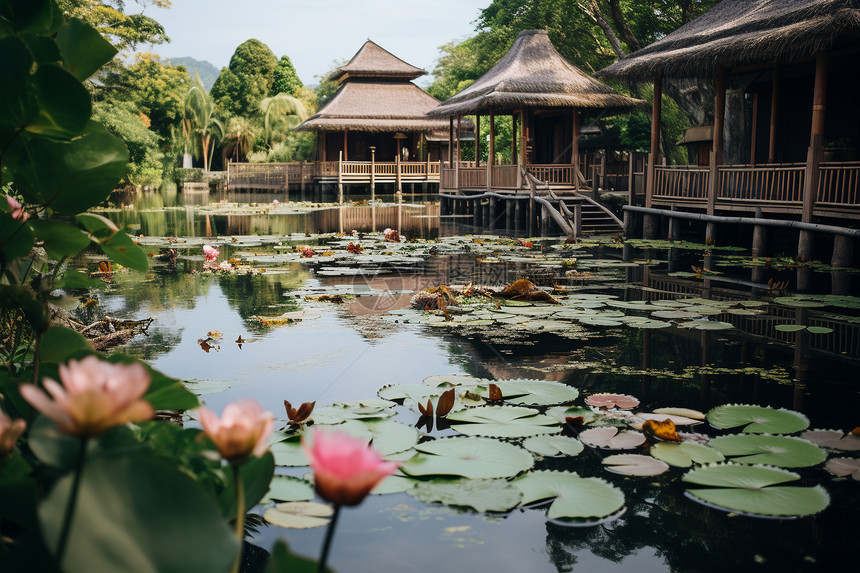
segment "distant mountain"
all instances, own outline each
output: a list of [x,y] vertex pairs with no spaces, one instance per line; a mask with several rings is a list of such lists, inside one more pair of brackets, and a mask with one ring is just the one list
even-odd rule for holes
[[221,71],[211,63],[207,61],[200,61],[190,57],[171,57],[166,59],[173,65],[181,65],[185,66],[191,78],[194,79],[195,69],[197,70],[206,90],[210,90]]

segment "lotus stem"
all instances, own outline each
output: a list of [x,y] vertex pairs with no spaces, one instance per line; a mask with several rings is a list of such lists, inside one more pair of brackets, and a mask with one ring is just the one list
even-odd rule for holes
[[86,451],[88,443],[88,438],[82,437],[79,442],[79,447],[75,472],[73,479],[72,486],[63,521],[56,551],[56,561],[61,568],[72,520],[76,505],[79,488],[86,455]]
[[338,519],[341,508],[341,504],[335,504],[332,518],[327,530],[318,567],[318,573],[324,573],[326,570],[326,564],[337,521]]
[[239,573],[243,553],[244,533],[245,509],[244,490],[242,482],[239,464],[232,464],[233,473],[236,490],[236,497],[237,515],[236,519],[235,532],[239,545],[239,551],[231,571],[234,573]]

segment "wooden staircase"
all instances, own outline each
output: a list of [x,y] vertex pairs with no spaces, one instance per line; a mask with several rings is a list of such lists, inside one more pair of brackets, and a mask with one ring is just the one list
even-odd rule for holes
[[[523,171],[523,175],[528,183],[532,193],[543,208],[548,209],[550,217],[565,234],[572,236],[580,236],[586,234],[618,234],[623,233],[623,222],[607,208],[592,198],[578,192],[560,197],[552,189],[548,183],[539,180],[529,173]],[[537,197],[538,193],[546,194],[542,197]]]

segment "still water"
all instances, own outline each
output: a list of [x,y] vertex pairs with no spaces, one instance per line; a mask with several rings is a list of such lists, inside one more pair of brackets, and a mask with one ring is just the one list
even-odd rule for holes
[[[478,283],[495,288],[521,278],[618,296],[620,300],[652,300],[682,296],[747,299],[767,297],[743,266],[726,267],[724,276],[701,279],[669,276],[668,269],[701,265],[701,253],[683,252],[681,262],[667,251],[651,249],[626,253],[655,264],[601,268],[599,281],[517,261],[490,264],[474,254],[434,255],[422,264],[383,275],[319,276],[311,264],[291,263],[269,267],[265,275],[202,274],[202,250],[177,248],[176,265],[155,265],[147,276],[121,272],[99,297],[98,313],[124,319],[156,318],[147,336],[138,336],[123,350],[150,361],[154,368],[185,381],[214,410],[248,395],[283,418],[282,402],[316,402],[319,407],[342,401],[372,398],[386,384],[416,384],[431,374],[465,374],[494,379],[524,378],[560,381],[588,394],[600,392],[631,394],[641,399],[643,409],[671,406],[706,410],[723,403],[748,403],[802,411],[812,420],[811,428],[834,428],[849,431],[860,423],[856,309],[836,316],[815,310],[774,308],[772,313],[804,312],[838,326],[829,342],[758,333],[751,318],[739,317],[736,330],[713,332],[670,328],[651,331],[620,327],[597,327],[574,337],[534,331],[510,336],[479,329],[446,329],[385,319],[388,310],[408,307],[410,292],[442,284]],[[339,572],[417,571],[726,571],[811,571],[855,567],[859,511],[857,481],[835,479],[820,466],[803,472],[804,485],[824,484],[832,505],[814,517],[790,520],[750,518],[707,508],[685,497],[678,469],[656,477],[625,477],[604,471],[600,453],[588,448],[574,459],[537,461],[537,468],[567,470],[603,478],[624,490],[627,510],[617,519],[584,528],[546,519],[545,505],[491,515],[421,503],[405,493],[369,497],[360,507],[343,510],[329,564]],[[125,199],[130,208],[105,213],[141,236],[203,237],[222,248],[222,256],[275,253],[271,243],[233,242],[233,237],[283,235],[285,244],[302,240],[302,234],[356,229],[362,233],[398,224],[402,234],[429,239],[470,232],[450,221],[439,223],[438,207],[417,201],[400,207],[353,207],[345,212],[272,206],[273,195],[254,197],[256,205],[218,211],[217,202],[242,198],[149,195]],[[296,530],[265,526],[251,541],[265,550],[283,538],[296,553],[317,557],[325,529]],[[381,290],[378,296],[360,297],[340,305],[305,301],[301,294],[317,287],[360,284]],[[297,306],[317,313],[319,318],[273,327],[262,326],[254,316],[280,314]],[[585,250],[591,257],[622,262],[621,249],[598,246]],[[215,330],[222,335],[207,353],[198,342]],[[419,417],[402,407],[396,419],[413,426]],[[277,472],[302,477],[308,468],[279,468]],[[818,270],[815,285],[830,285],[828,272]],[[791,277],[794,270],[774,271],[775,278]],[[454,433],[436,430],[434,437]]]

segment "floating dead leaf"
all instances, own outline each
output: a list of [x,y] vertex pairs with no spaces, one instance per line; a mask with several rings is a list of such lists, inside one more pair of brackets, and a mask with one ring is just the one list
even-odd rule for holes
[[646,420],[642,426],[642,431],[645,436],[658,440],[667,441],[680,442],[681,439],[678,434],[674,423],[670,418],[662,421],[654,420]]
[[591,406],[601,408],[610,408],[614,407],[625,410],[634,408],[640,403],[639,399],[629,395],[605,393],[598,393],[587,397],[584,402]]
[[324,526],[330,522],[329,516],[333,515],[333,510],[330,506],[314,502],[289,502],[278,504],[265,512],[264,519],[271,524],[284,528],[305,529]]
[[220,331],[216,330],[212,330],[207,333],[208,337],[214,340],[214,339],[218,339],[222,337],[223,335]]
[[832,458],[825,463],[825,468],[836,476],[840,477],[851,476],[855,481],[860,481],[860,459],[856,458]]
[[315,401],[302,403],[298,409],[294,408],[289,401],[284,400],[284,404],[289,422],[292,424],[299,425],[306,421],[314,409]]
[[360,254],[363,250],[363,248],[359,244],[351,242],[350,241],[347,247],[347,251],[354,254]]
[[530,281],[526,279],[520,279],[508,286],[500,292],[496,293],[497,297],[505,299],[535,302],[545,302],[553,304],[561,304],[546,292],[539,289]]
[[669,470],[669,464],[650,456],[638,454],[617,454],[606,457],[601,461],[608,471],[624,475],[635,476],[657,476]]
[[207,353],[213,348],[216,352],[220,350],[220,345],[214,344],[214,340],[211,338],[207,338],[205,339],[198,339],[198,343],[203,350]]
[[633,449],[641,445],[645,442],[645,436],[639,432],[627,431],[620,431],[615,427],[599,427],[586,430],[580,433],[578,437],[584,443],[589,446],[612,450],[618,450]]
[[500,389],[497,385],[490,383],[488,389],[489,397],[488,399],[492,401],[501,400],[503,396]]
[[860,437],[852,432],[845,435],[839,430],[813,430],[804,432],[801,436],[804,439],[825,448],[846,451],[860,451]]
[[453,387],[442,394],[437,402],[436,413],[436,417],[445,417],[451,410],[455,403],[455,391]]

